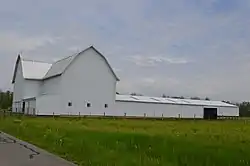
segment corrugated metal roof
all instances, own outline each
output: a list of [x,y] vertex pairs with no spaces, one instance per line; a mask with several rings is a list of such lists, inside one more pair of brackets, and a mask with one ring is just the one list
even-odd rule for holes
[[126,95],[116,95],[116,100],[123,101],[137,101],[137,99],[130,97],[132,96]]
[[70,56],[66,58],[60,60],[54,63],[53,64],[45,76],[44,79],[48,78],[62,74],[69,64],[70,64],[77,54]]
[[92,49],[98,53],[105,61],[110,69],[112,73],[115,77],[117,80],[118,82],[119,80],[119,79],[115,73],[114,72],[112,68],[105,57],[97,50],[92,46],[89,47],[82,51],[73,55],[58,61],[52,64],[52,66],[49,70],[47,74],[45,75],[44,79],[45,79],[56,76],[61,75],[71,63],[76,57],[80,55],[86,51],[90,49]]
[[236,106],[231,104],[225,103],[221,101],[217,101],[199,100],[184,99],[168,98],[152,97],[144,96],[140,96],[122,95],[116,95],[116,101],[134,102],[152,103],[172,104],[187,105],[193,105],[206,106],[223,107],[238,107]]
[[23,77],[26,79],[36,79],[40,80],[43,79],[43,78],[49,70],[52,65],[52,64],[44,62],[28,60],[24,59],[21,59],[23,73]]

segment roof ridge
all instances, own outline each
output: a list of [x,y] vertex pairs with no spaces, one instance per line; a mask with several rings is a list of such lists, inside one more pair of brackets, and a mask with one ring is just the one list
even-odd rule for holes
[[80,53],[74,53],[74,54],[63,58],[58,60],[52,63],[55,64],[56,63],[64,60],[74,56]]
[[65,57],[56,61],[51,64],[51,66],[44,76],[43,79],[46,78],[47,74],[49,73],[53,66],[53,65],[57,64],[57,63],[67,59],[74,56],[78,54],[79,53],[76,53],[70,56]]
[[51,62],[39,60],[30,59],[21,57],[21,60],[24,61],[37,62],[42,63],[53,64]]
[[94,48],[96,50],[93,46],[92,44],[91,46],[90,46],[86,48],[71,55],[58,60],[53,63],[53,64],[61,61],[69,58],[77,55],[80,54],[90,48]]
[[65,57],[54,62],[52,63],[54,64],[58,62],[62,61],[69,58],[73,56],[74,55],[70,55],[70,56]]
[[164,97],[150,96],[145,95],[139,96],[140,95],[136,96],[138,95],[124,94],[115,94],[119,96],[119,95],[122,96],[128,96],[133,97],[131,96],[139,97],[154,98],[168,99],[181,100],[185,100],[183,101],[187,100],[191,101],[189,100],[194,101],[201,101],[212,102],[210,101],[217,102],[221,102],[223,101],[215,100],[208,100],[202,99],[198,100],[190,99],[187,98],[181,99],[169,97]]

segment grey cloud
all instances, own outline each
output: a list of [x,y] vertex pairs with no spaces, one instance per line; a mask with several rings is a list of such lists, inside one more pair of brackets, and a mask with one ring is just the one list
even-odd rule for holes
[[18,34],[15,32],[0,32],[0,49],[1,51],[10,52],[17,52],[15,53],[22,51],[29,51],[37,49],[39,47],[49,44],[55,44],[58,39],[50,36],[42,36],[44,35],[38,36],[25,36]]
[[186,64],[192,61],[187,59],[178,57],[178,58],[173,57],[161,56],[149,56],[143,55],[145,56],[139,55],[133,55],[135,56],[130,56],[129,55],[128,60],[134,63],[139,66],[146,67],[152,67],[157,66],[157,65],[162,63],[173,64]]
[[250,82],[250,78],[248,73],[250,61],[250,49],[248,45],[250,41],[249,13],[250,5],[243,1],[237,3],[242,3],[232,10],[223,11],[213,10],[214,0],[195,1],[176,0],[160,1],[153,1],[135,0],[121,1],[109,0],[100,2],[96,0],[90,1],[76,1],[72,2],[66,0],[44,1],[35,6],[31,0],[17,1],[9,0],[5,6],[0,6],[0,18],[6,23],[0,25],[0,73],[4,81],[0,81],[0,88],[10,88],[10,80],[16,55],[20,50],[25,50],[23,54],[36,58],[51,60],[67,56],[90,45],[95,45],[108,59],[112,66],[116,69],[121,80],[117,90],[126,92],[137,91],[143,94],[152,95],[159,95],[163,92],[172,95],[208,96],[217,99],[249,100],[250,93],[247,89]]

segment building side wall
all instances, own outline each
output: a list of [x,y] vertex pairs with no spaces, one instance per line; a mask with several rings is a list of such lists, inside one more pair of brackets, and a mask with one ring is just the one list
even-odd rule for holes
[[23,77],[23,74],[21,61],[19,61],[18,65],[17,63],[17,68],[15,80],[13,87],[13,95],[12,108],[12,112],[21,112],[22,109],[21,102],[22,101],[25,89],[25,81]]
[[[115,103],[116,87],[116,79],[112,73],[112,72],[102,57],[94,51],[90,49],[77,57],[62,75],[62,105],[63,109],[68,111],[72,114],[77,115],[80,113],[82,115],[97,115],[101,114],[103,115],[105,111],[108,112],[112,109]],[[70,102],[73,106],[67,106]],[[90,103],[90,107],[87,107],[87,103]],[[107,104],[108,108],[105,108],[105,104]]]
[[132,102],[128,102],[116,101],[114,114],[117,116],[124,116],[126,113],[126,116],[145,117],[143,116],[152,117],[163,117],[182,118],[203,118],[203,107],[201,106],[196,106],[180,105],[162,104],[146,103]]
[[38,96],[40,91],[42,81],[32,80],[24,80],[23,93],[23,99],[32,98]]
[[25,109],[24,113],[30,115],[35,115],[36,113],[36,99],[34,98],[26,100],[22,101],[25,102]]
[[39,115],[67,115],[67,112],[64,110],[62,108],[61,96],[59,95],[43,95],[36,98],[36,114]]
[[21,108],[21,101],[16,101],[14,102],[13,100],[12,107],[12,112],[20,113],[22,111]]
[[14,86],[13,102],[13,104],[16,102],[21,101],[23,97],[24,83],[23,73],[22,68],[21,61],[19,61],[17,68],[15,81]]
[[239,108],[237,107],[220,107],[218,112],[218,116],[239,116]]
[[[24,79],[23,75],[22,64],[20,60],[17,67],[17,68],[15,81],[13,89],[14,89],[13,97],[12,110],[14,112],[22,112],[22,103],[23,99],[32,98],[38,96],[40,91],[41,85],[41,81],[32,80],[28,80]],[[26,105],[27,107],[27,104]]]
[[43,81],[41,84],[42,85],[41,87],[40,94],[43,95],[57,95],[61,94],[61,76],[57,76],[59,77],[54,77]]

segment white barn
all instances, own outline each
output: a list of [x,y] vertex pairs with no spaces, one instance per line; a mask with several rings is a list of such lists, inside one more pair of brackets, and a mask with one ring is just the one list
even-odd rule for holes
[[213,118],[219,116],[239,116],[239,107],[219,101],[213,101],[181,99],[165,98],[140,96],[120,95],[116,95],[116,85],[119,80],[115,73],[104,56],[92,46],[81,52],[52,63],[43,62],[24,59],[19,55],[16,62],[12,82],[14,85],[13,112],[22,112],[26,114],[43,115],[86,115],[109,116],[158,117],[202,118]]

